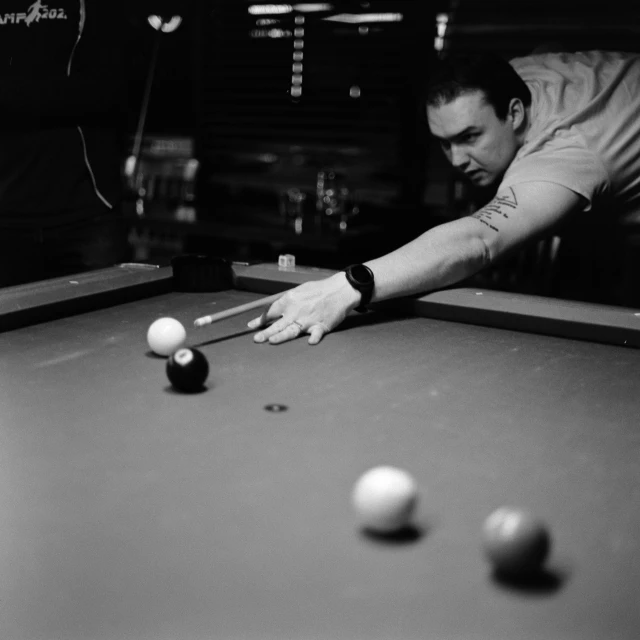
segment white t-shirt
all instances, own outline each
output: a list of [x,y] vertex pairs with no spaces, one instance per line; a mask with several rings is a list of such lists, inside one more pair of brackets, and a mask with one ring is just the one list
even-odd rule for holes
[[542,54],[510,60],[511,64],[528,86],[532,94],[531,125],[523,144],[503,178],[500,189],[525,182],[548,181],[562,185],[583,196],[588,203],[584,211],[589,211],[593,206],[609,208],[622,222],[640,222],[640,54],[591,51],[591,52]]

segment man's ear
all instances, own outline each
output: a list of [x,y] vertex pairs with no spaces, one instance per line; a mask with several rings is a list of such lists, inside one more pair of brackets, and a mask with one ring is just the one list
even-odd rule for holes
[[511,119],[514,131],[518,131],[522,127],[525,122],[526,114],[526,110],[522,101],[518,98],[513,98],[509,104],[508,115]]

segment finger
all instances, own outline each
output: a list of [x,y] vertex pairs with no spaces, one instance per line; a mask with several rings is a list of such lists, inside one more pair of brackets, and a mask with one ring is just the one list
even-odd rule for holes
[[253,319],[247,323],[248,328],[253,329],[257,329],[266,324],[265,314],[262,314],[262,315],[258,317]]
[[328,333],[328,328],[324,325],[320,324],[316,324],[309,329],[310,337],[308,341],[309,344],[312,345],[318,344],[322,339],[325,334]]
[[282,302],[281,304],[282,297],[276,301],[258,317],[248,322],[247,326],[251,329],[257,329],[268,324],[273,321],[283,316]]
[[302,330],[299,324],[295,323],[289,325],[279,332],[269,338],[269,344],[277,344],[298,338],[301,334]]
[[282,331],[288,326],[291,325],[291,321],[281,318],[274,322],[263,330],[258,333],[254,335],[254,342],[264,342],[269,339],[273,336]]

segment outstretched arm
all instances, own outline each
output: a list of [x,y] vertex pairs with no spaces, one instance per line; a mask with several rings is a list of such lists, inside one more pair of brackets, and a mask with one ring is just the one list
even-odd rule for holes
[[[413,295],[448,286],[471,276],[500,257],[541,236],[572,212],[584,207],[584,198],[564,187],[550,182],[533,182],[518,185],[502,191],[487,205],[472,215],[435,227],[395,251],[366,263],[373,271],[375,278],[375,288],[372,301],[377,302],[403,296]],[[264,313],[249,324],[251,328],[266,327],[254,336],[255,341],[275,344],[295,338],[302,333],[310,333],[309,344],[317,344],[324,335],[338,326],[359,303],[360,295],[347,282],[344,273],[340,272],[322,281],[306,283],[289,291]]]

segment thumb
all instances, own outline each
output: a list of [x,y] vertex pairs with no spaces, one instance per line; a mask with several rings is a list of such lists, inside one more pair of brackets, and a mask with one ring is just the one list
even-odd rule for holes
[[312,326],[309,330],[310,337],[308,341],[309,344],[312,345],[318,344],[322,339],[325,334],[329,332],[329,329],[323,324],[319,323]]

